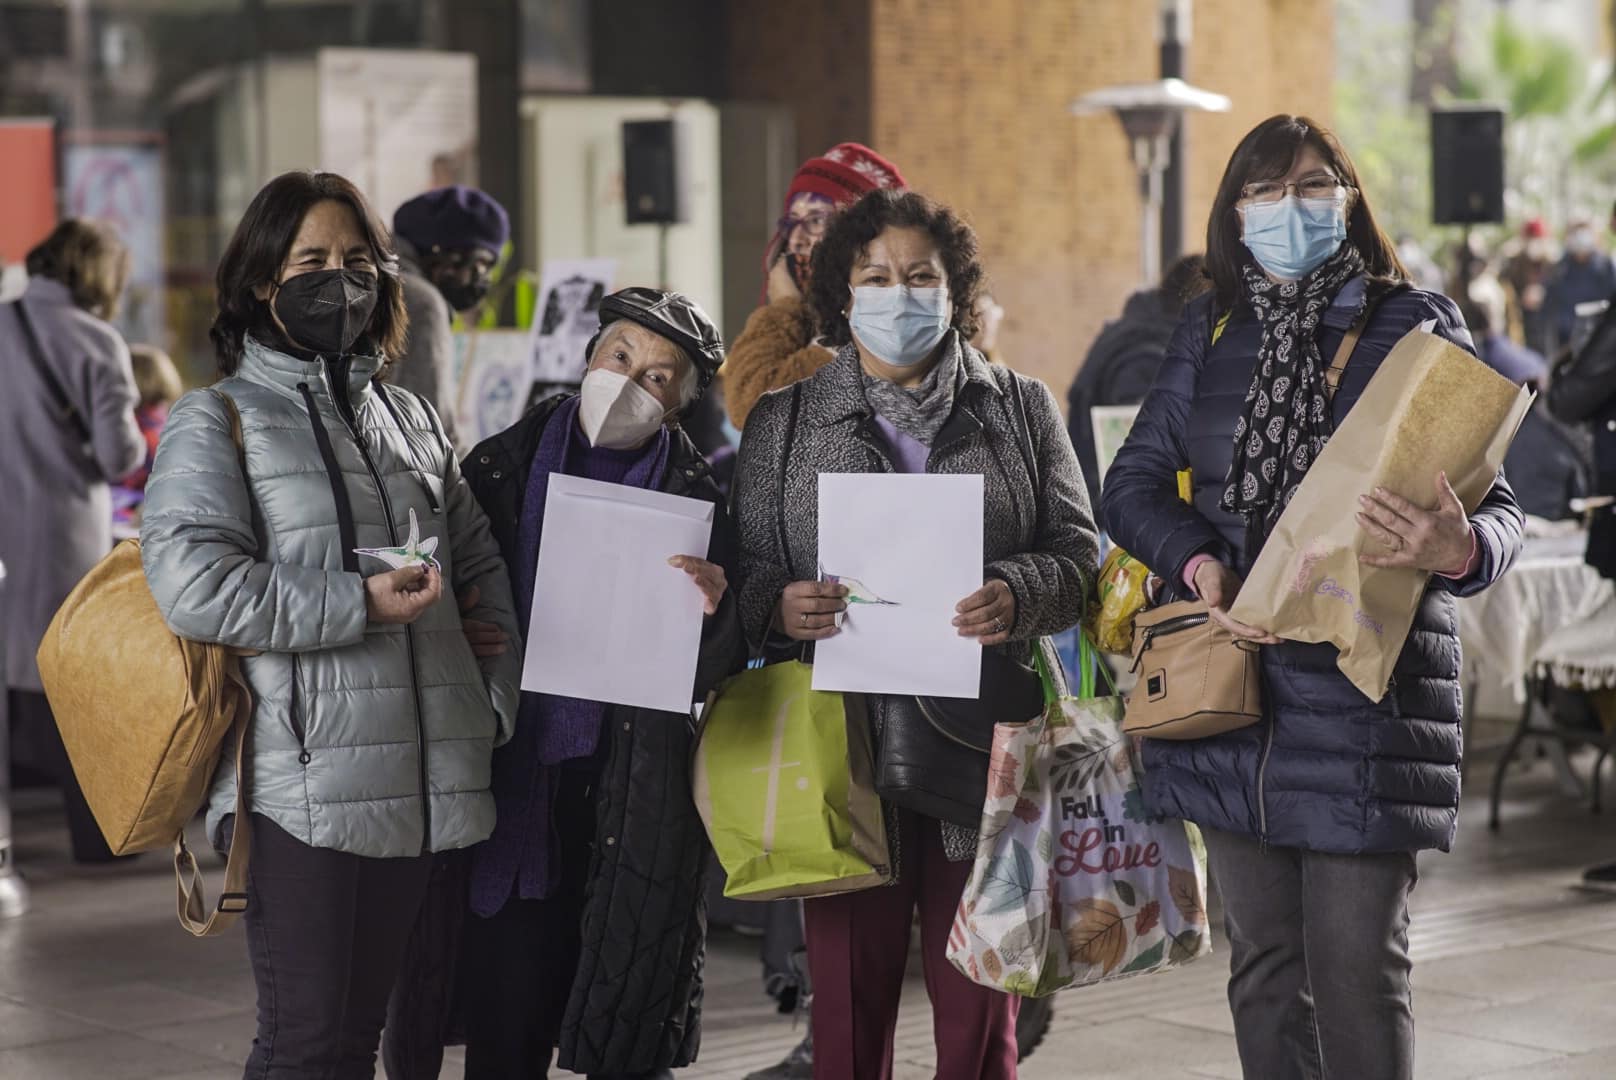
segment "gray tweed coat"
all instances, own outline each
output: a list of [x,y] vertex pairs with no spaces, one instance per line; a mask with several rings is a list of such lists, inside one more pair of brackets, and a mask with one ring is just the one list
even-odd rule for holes
[[[983,475],[985,492],[984,577],[1005,580],[1016,600],[1016,618],[1005,650],[1026,658],[1032,639],[1065,630],[1079,621],[1097,572],[1098,539],[1082,474],[1052,394],[1042,382],[989,363],[982,354],[951,334],[946,347],[964,350],[954,409],[933,444],[927,472]],[[781,592],[791,581],[813,577],[817,563],[818,474],[895,471],[865,394],[856,350],[849,345],[829,364],[801,384],[795,434],[785,447],[793,389],[788,387],[762,397],[749,416],[740,449],[733,497],[742,546],[739,609],[754,654],[794,655],[795,644],[770,633],[769,626]],[[1037,489],[1027,467],[1012,380],[1020,380],[1038,480]],[[974,855],[975,833],[944,824],[944,842],[951,859]],[[889,829],[894,865],[898,864],[895,831]]]

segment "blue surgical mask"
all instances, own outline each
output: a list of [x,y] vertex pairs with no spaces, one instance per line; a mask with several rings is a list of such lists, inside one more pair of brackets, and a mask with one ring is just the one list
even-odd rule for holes
[[1346,235],[1346,198],[1304,199],[1289,195],[1276,202],[1250,205],[1242,209],[1243,227],[1242,240],[1264,270],[1275,278],[1300,281],[1337,252]]
[[926,288],[861,286],[853,288],[853,305],[849,320],[853,333],[867,351],[890,366],[907,367],[920,363],[931,354],[951,326],[951,306],[947,288]]

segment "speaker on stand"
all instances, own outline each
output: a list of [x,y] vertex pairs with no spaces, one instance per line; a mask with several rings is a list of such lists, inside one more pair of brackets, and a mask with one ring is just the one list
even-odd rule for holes
[[668,227],[683,220],[683,207],[680,189],[678,127],[672,119],[641,121],[626,121],[622,124],[625,218],[627,225],[653,224],[658,227],[658,266],[659,288],[668,289]]
[[1430,110],[1430,125],[1432,172],[1433,224],[1456,224],[1464,226],[1464,247],[1458,266],[1456,302],[1467,305],[1471,271],[1471,227],[1477,224],[1501,224],[1505,220],[1504,193],[1504,111],[1494,106],[1460,106]]

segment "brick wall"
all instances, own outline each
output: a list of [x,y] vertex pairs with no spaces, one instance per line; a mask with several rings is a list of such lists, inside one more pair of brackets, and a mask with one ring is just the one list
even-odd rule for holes
[[[979,233],[995,295],[1008,312],[999,344],[1013,366],[1046,379],[1061,399],[1095,334],[1138,284],[1138,185],[1121,129],[1112,116],[1072,117],[1068,106],[1078,95],[1110,84],[1156,77],[1155,3],[1146,0],[833,0],[818,27],[761,11],[805,10],[772,3],[737,3],[731,14],[731,94],[795,104],[803,153],[861,135],[899,164],[914,187],[948,202],[967,215]],[[1221,171],[1241,134],[1279,110],[1304,112],[1329,122],[1333,85],[1333,5],[1322,0],[1196,0],[1188,67],[1190,82],[1234,98],[1232,113],[1190,118],[1185,243],[1191,251],[1203,247],[1206,215]],[[851,35],[867,15],[869,70],[854,71],[860,47]],[[835,65],[836,77],[808,71],[814,61]]]

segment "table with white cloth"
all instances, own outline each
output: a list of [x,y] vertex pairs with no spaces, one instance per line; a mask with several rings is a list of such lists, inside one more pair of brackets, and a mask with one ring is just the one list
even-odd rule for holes
[[[1601,762],[1613,747],[1610,735],[1594,729],[1570,728],[1556,720],[1548,707],[1548,686],[1587,691],[1616,686],[1616,587],[1583,563],[1586,532],[1527,540],[1516,565],[1488,590],[1458,602],[1458,625],[1463,651],[1467,736],[1473,728],[1478,701],[1507,694],[1520,714],[1494,777],[1491,820],[1495,829],[1505,770],[1527,739],[1541,740],[1554,757],[1567,788],[1576,794],[1581,786],[1570,771],[1565,754],[1566,747],[1591,744],[1602,748]],[[1594,796],[1598,801],[1598,768],[1596,764]]]

